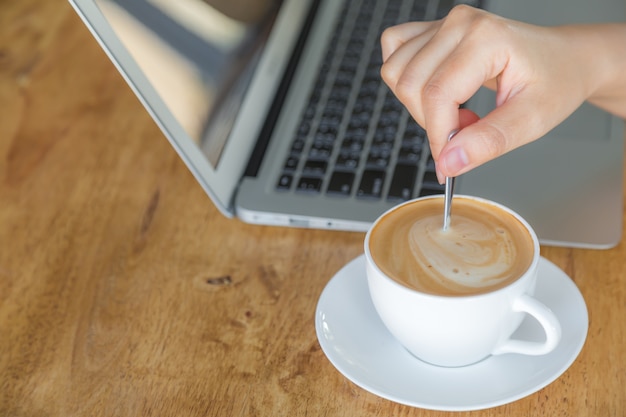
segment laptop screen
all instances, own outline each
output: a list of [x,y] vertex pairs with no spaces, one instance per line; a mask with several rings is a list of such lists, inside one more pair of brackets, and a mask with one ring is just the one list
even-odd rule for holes
[[213,169],[217,169],[222,154],[262,51],[278,12],[281,0],[254,1],[232,0],[178,0],[174,2],[166,0],[98,0],[97,4],[114,31],[171,113],[188,135],[202,150]]

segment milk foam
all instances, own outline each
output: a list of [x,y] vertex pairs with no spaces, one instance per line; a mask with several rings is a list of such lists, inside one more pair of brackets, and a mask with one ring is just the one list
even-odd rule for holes
[[525,226],[511,214],[499,208],[486,203],[456,196],[452,208],[451,224],[448,230],[442,231],[443,209],[443,199],[437,198],[417,201],[393,210],[375,225],[370,235],[369,246],[372,257],[379,268],[386,274],[402,284],[424,292],[443,295],[463,295],[483,293],[505,286],[519,278],[530,266],[534,253],[533,241]]
[[444,232],[441,226],[441,216],[431,216],[420,219],[412,225],[407,236],[407,243],[415,262],[433,279],[448,287],[455,287],[459,285],[467,287],[484,287],[496,285],[510,276],[511,263],[517,254],[517,250],[509,231],[503,228],[494,228],[482,222],[458,214],[454,219],[454,225]]

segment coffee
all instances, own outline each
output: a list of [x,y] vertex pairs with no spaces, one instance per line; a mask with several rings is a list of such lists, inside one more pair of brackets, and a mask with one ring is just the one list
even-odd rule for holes
[[372,229],[369,241],[369,249],[373,260],[382,272],[401,284],[419,291],[439,295],[469,295],[489,292],[504,287],[518,279],[530,266],[534,253],[533,239],[522,222],[508,212],[494,205],[477,200],[460,197],[454,197],[450,229],[442,231],[443,211],[443,198],[424,199],[400,206],[384,216]]

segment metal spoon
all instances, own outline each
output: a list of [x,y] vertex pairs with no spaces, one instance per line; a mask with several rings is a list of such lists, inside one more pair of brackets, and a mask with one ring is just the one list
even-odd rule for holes
[[[444,210],[443,231],[445,231],[449,228],[451,213],[451,209],[454,187],[455,177],[446,177],[445,180]],[[449,142],[459,130],[455,130],[447,137]]]

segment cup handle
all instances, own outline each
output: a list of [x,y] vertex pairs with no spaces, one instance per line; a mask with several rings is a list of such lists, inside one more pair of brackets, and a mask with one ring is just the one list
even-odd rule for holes
[[543,355],[548,353],[555,349],[561,338],[561,327],[559,322],[552,310],[534,298],[527,294],[523,294],[514,301],[513,306],[514,311],[524,312],[535,318],[543,328],[547,339],[543,342],[536,342],[512,339],[506,341],[493,352],[494,356],[505,353],[517,353],[529,355]]

